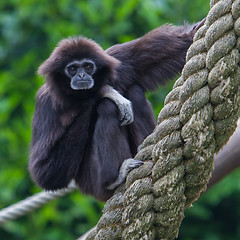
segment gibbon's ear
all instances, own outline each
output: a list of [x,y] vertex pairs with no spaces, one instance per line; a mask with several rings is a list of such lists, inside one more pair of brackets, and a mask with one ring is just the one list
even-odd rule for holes
[[47,60],[46,60],[39,66],[38,70],[38,74],[42,76],[45,76],[49,74],[50,73],[54,72],[63,67],[64,58],[63,58],[60,50],[61,50],[59,46],[57,46],[53,51]]
[[97,65],[99,67],[106,67],[114,69],[120,64],[120,61],[106,53],[97,43],[90,39],[82,37],[76,37],[74,38],[70,38],[64,39],[59,42],[57,47],[53,51],[48,59],[41,64],[38,70],[38,75],[46,75],[52,72],[63,69],[66,64],[74,60],[80,60],[84,58],[93,60]]
[[37,71],[40,76],[45,76],[51,72],[52,72],[58,68],[56,68],[57,64],[56,65],[57,60],[53,61],[55,60],[51,59],[51,57],[46,60],[39,66],[38,71]]

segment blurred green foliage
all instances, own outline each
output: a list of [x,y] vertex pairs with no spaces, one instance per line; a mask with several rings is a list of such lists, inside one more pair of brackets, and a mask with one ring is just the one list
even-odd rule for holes
[[[2,0],[0,4],[0,209],[40,191],[31,181],[27,168],[28,150],[31,137],[31,121],[35,103],[35,93],[44,80],[36,75],[36,71],[41,62],[48,57],[51,51],[60,39],[74,35],[83,35],[96,41],[105,49],[113,44],[131,40],[164,23],[168,22],[176,24],[183,24],[184,20],[192,22],[201,20],[206,14],[209,8],[209,0],[126,0],[81,0],[77,1],[69,0],[50,1],[46,0],[39,1],[27,0]],[[13,240],[34,240],[75,239],[96,224],[100,216],[103,204],[96,201],[91,197],[82,195],[78,192],[54,201],[28,215],[2,225],[0,229],[0,239]],[[191,208],[187,211],[185,220],[181,228],[180,239],[212,239],[240,239],[240,225],[239,221],[240,211],[240,188],[237,182],[240,176],[239,170],[237,171],[208,192]],[[172,83],[148,95],[154,107],[156,115],[162,107],[164,98],[171,87]]]

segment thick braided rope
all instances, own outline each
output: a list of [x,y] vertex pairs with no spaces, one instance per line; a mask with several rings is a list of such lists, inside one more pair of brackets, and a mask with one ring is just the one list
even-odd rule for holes
[[52,200],[56,199],[65,195],[77,189],[77,186],[73,183],[71,183],[68,187],[68,188],[62,190],[51,192],[52,191],[47,191],[38,193],[33,196],[29,197],[28,198],[10,206],[5,208],[0,211],[0,225],[6,222],[7,221],[15,219],[28,213],[38,208]]
[[179,227],[183,218],[185,209],[191,205],[205,189],[213,169],[213,156],[224,145],[235,130],[240,108],[240,69],[239,65],[240,57],[240,0],[211,0],[211,8],[204,26],[197,32],[194,41],[187,54],[187,61],[181,76],[175,84],[173,89],[166,98],[164,107],[159,115],[158,125],[153,133],[144,142],[141,150],[136,157],[145,160],[144,165],[132,171],[128,176],[125,185],[118,189],[110,200],[106,204],[102,215],[95,230],[90,233],[86,239],[110,240],[121,239],[173,239],[177,236]]

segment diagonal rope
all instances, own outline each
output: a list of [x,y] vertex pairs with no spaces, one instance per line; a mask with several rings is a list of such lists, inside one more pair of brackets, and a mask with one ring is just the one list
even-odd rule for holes
[[236,127],[240,109],[240,56],[239,52],[240,46],[240,0],[211,0],[211,7],[204,26],[196,33],[194,41],[187,54],[187,60],[181,76],[174,85],[173,89],[166,98],[164,107],[161,111],[158,118],[158,125],[152,134],[144,142],[141,150],[135,158],[145,160],[143,165],[129,173],[125,185],[121,186],[107,203],[104,208],[103,214],[98,223],[96,229],[89,234],[86,239],[116,240],[121,239],[137,240],[142,239],[173,239],[177,236],[179,227],[182,221],[185,209],[190,206],[199,196],[205,190],[213,169],[213,161],[214,153],[218,152],[227,141],[234,131]]

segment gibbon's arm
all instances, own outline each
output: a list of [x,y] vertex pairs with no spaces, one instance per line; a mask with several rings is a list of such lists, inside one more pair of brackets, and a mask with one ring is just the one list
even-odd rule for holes
[[71,141],[69,133],[67,137],[64,136],[72,120],[68,113],[68,118],[62,114],[58,106],[54,106],[51,97],[45,84],[39,89],[36,100],[36,104],[32,126],[32,139],[30,151],[29,165],[29,169],[33,179],[40,187],[49,190],[53,190],[63,188],[67,186],[77,173],[79,162],[74,161],[69,154],[75,149],[69,149],[66,142]]
[[130,101],[124,97],[117,91],[110,86],[108,85],[107,85],[103,87],[101,92],[103,97],[109,98],[110,99],[115,103],[119,110],[120,115],[120,119],[121,125],[122,126],[130,124],[134,121],[134,116],[133,112],[132,105],[131,101]]
[[193,25],[176,26],[168,25],[164,25],[148,33],[142,37],[126,43],[114,45],[105,51],[107,53],[121,62],[117,70],[117,74],[118,78],[113,87],[116,88],[119,84],[122,90],[127,89],[130,84],[138,83],[145,90],[153,90],[157,87],[158,83],[163,83],[167,79],[172,78],[180,71],[181,71],[185,63],[185,59],[186,53],[192,42],[195,33],[204,23],[206,19]]

